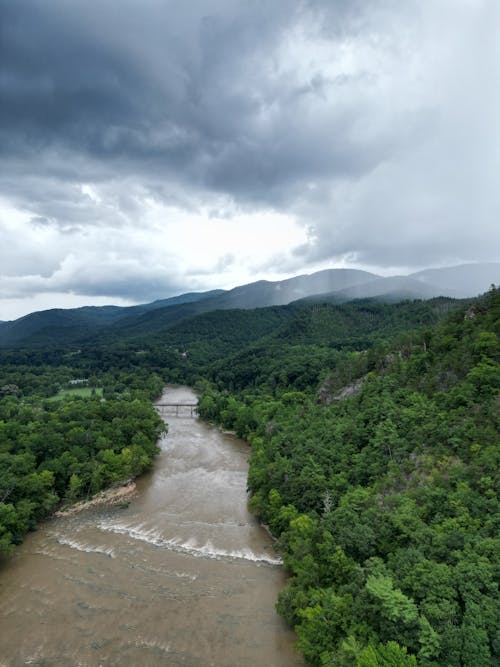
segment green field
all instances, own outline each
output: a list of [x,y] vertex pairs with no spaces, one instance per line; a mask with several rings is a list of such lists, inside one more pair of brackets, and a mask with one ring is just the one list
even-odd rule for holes
[[103,388],[79,387],[74,388],[62,389],[55,395],[47,400],[55,401],[77,396],[79,397],[88,398],[94,395],[95,396],[102,397],[103,393]]

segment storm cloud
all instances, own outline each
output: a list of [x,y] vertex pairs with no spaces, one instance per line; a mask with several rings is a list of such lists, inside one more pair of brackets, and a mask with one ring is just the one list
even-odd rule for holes
[[68,293],[76,297],[100,297],[122,302],[153,299],[184,290],[226,286],[251,279],[347,265],[389,272],[470,261],[500,260],[499,187],[500,47],[496,38],[500,16],[497,2],[464,0],[430,3],[377,0],[373,2],[191,0],[184,4],[158,0],[110,2],[0,0],[0,235],[0,297],[17,305],[33,296]]

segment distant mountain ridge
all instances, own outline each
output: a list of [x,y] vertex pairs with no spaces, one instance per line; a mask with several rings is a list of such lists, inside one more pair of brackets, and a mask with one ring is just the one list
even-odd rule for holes
[[369,272],[347,269],[332,269],[308,275],[302,275],[276,282],[260,281],[236,287],[227,291],[219,290],[197,293],[189,293],[151,303],[128,307],[107,306],[103,307],[88,307],[73,309],[56,309],[32,313],[11,322],[0,323],[0,346],[46,345],[54,339],[66,343],[75,343],[88,336],[123,335],[127,337],[137,336],[170,326],[182,320],[204,312],[237,308],[248,309],[286,304],[301,297],[328,290],[339,289],[364,282],[377,277]]
[[389,303],[409,299],[428,299],[440,296],[444,296],[452,298],[469,298],[474,297],[488,290],[492,283],[500,285],[500,263],[490,263],[486,264],[468,264],[440,269],[430,269],[403,276],[377,277],[370,281],[339,290],[317,294],[304,298],[304,301],[319,301],[335,303],[343,303],[358,299],[372,298]]
[[498,285],[500,282],[500,263],[493,263],[484,263],[466,264],[438,269],[428,269],[411,274],[409,277],[414,279],[421,283],[438,285],[443,288],[455,292],[464,297],[473,297],[485,292],[492,284]]
[[0,321],[0,346],[16,345],[44,331],[46,336],[55,335],[64,329],[66,342],[71,342],[86,335],[90,335],[121,320],[138,317],[145,313],[215,297],[224,292],[224,290],[212,290],[205,292],[193,292],[155,301],[150,303],[127,307],[117,306],[87,306],[70,309],[53,309],[34,312],[12,321]]
[[336,303],[344,303],[355,300],[370,298],[389,303],[405,300],[424,299],[429,299],[439,296],[445,296],[459,299],[462,295],[456,291],[439,287],[425,283],[421,283],[409,276],[390,276],[392,277],[379,278],[372,281],[333,292],[313,295],[302,300],[305,301],[320,301]]
[[379,277],[375,274],[355,269],[329,269],[309,274],[301,275],[280,281],[260,281],[233,288],[217,298],[217,308],[250,308],[283,305],[307,296],[318,293],[342,289],[368,282]]
[[238,286],[230,290],[215,290],[204,292],[193,292],[130,307],[107,306],[39,311],[10,322],[0,321],[0,346],[13,347],[76,343],[91,338],[102,341],[109,337],[133,338],[160,332],[183,320],[211,311],[233,309],[250,309],[284,305],[304,300],[320,302],[343,303],[357,299],[373,298],[380,301],[393,302],[409,299],[427,299],[439,296],[457,298],[474,296],[486,291],[492,283],[500,285],[500,263],[470,264],[440,269],[429,269],[406,276],[383,277],[369,272],[353,269],[330,269],[297,276],[280,281],[259,281]]

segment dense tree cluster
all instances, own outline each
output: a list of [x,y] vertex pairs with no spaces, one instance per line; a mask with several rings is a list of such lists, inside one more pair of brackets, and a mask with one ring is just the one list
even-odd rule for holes
[[14,372],[8,367],[4,373],[19,382],[19,392],[11,392],[0,398],[0,552],[9,550],[42,518],[62,502],[69,503],[95,493],[106,486],[135,477],[151,465],[157,449],[157,440],[165,426],[151,405],[151,397],[158,394],[162,387],[161,378],[149,376],[147,382],[136,375],[128,376],[122,373],[110,374],[102,377],[105,399],[96,396],[85,399],[72,396],[69,390],[66,398],[54,401],[42,398],[49,390],[56,391],[61,381],[68,379],[68,369],[28,368],[21,367]]

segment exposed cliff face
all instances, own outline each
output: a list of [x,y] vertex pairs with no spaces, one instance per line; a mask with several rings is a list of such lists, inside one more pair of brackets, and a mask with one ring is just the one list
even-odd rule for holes
[[328,377],[318,391],[318,395],[319,401],[327,405],[340,401],[355,395],[360,391],[368,376],[366,375],[362,377],[334,392],[331,390]]
[[13,384],[7,384],[0,387],[0,397],[8,395],[17,395],[19,392],[19,388],[17,385]]

